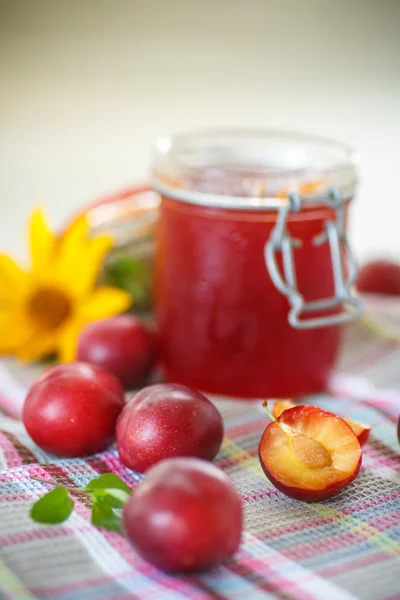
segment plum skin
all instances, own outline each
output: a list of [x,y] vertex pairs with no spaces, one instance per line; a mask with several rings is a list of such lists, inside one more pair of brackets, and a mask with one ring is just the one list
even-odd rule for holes
[[185,386],[176,384],[157,384],[141,389],[126,405],[118,418],[116,430],[116,442],[121,461],[128,467],[137,472],[144,472],[160,460],[177,456],[191,456],[211,461],[215,458],[222,444],[224,430],[222,418],[216,407],[202,394]]
[[361,447],[363,447],[367,442],[369,438],[370,430],[370,428],[365,428],[357,437]]
[[123,531],[139,554],[146,560],[157,567],[169,573],[178,573],[202,571],[224,561],[234,554],[240,543],[242,528],[242,510],[240,498],[229,478],[219,469],[206,461],[190,458],[173,458],[162,461],[149,470],[143,482],[136,487],[123,510],[122,523]]
[[58,456],[70,458],[93,454],[106,449],[115,440],[115,427],[117,419],[125,403],[124,392],[117,379],[102,369],[82,363],[70,363],[52,367],[44,372],[32,385],[25,400],[22,417],[26,430],[35,443],[44,450]]
[[360,292],[399,296],[400,294],[400,265],[388,260],[375,260],[364,265],[360,270],[356,284],[357,288]]
[[80,334],[78,342],[77,359],[81,361],[96,365],[108,371],[117,377],[126,390],[133,389],[140,386],[149,375],[155,363],[155,342],[153,334],[138,318],[132,315],[121,315],[112,318],[96,321],[87,325]]

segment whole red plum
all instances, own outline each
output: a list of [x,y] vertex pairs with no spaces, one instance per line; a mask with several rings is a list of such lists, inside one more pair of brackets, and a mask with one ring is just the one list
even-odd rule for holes
[[64,457],[77,457],[92,454],[106,449],[115,439],[115,429],[117,418],[124,406],[124,391],[116,378],[100,368],[83,363],[78,362],[55,366],[45,371],[32,385],[26,398],[23,410],[23,422],[28,433],[36,444],[45,451]]
[[116,437],[118,451],[121,461],[134,471],[144,472],[157,462],[166,458],[181,456],[189,456],[213,460],[220,448],[223,437],[223,423],[221,415],[215,406],[202,394],[182,385],[170,384],[157,384],[145,388],[133,396],[123,410],[117,422]]
[[77,359],[101,367],[116,376],[126,390],[139,387],[149,375],[155,363],[155,348],[154,337],[150,330],[144,325],[140,319],[132,315],[122,315],[115,317],[98,321],[88,324],[81,333],[78,342]]
[[136,487],[124,508],[122,520],[124,532],[140,555],[146,560],[161,569],[170,573],[200,571],[214,566],[232,556],[239,546],[242,529],[242,510],[240,497],[228,477],[217,467],[205,461],[191,458],[173,458],[161,462],[149,470],[143,482]]
[[399,296],[400,294],[400,265],[388,260],[376,260],[365,264],[361,269],[357,281],[357,288],[360,292]]

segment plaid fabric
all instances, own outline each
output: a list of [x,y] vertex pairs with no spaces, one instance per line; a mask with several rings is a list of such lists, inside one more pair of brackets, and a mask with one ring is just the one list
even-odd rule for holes
[[245,531],[240,549],[234,559],[208,573],[181,577],[167,576],[140,559],[123,536],[92,527],[87,497],[76,491],[74,497],[77,511],[61,526],[46,526],[32,522],[29,516],[30,504],[48,489],[43,483],[30,479],[32,475],[81,487],[98,474],[114,470],[129,486],[136,486],[141,477],[123,467],[114,449],[86,459],[59,460],[41,451],[31,442],[18,418],[27,385],[34,372],[22,371],[12,362],[0,364],[0,495],[0,597],[15,600],[46,598],[61,600],[115,600],[242,599],[351,600],[399,600],[400,594],[400,449],[396,434],[396,425],[400,409],[400,346],[371,339],[364,331],[354,328],[349,333],[339,373],[332,382],[332,394],[315,397],[308,402],[373,425],[370,441],[364,449],[363,466],[358,478],[339,495],[321,503],[309,504],[290,499],[273,488],[261,471],[257,455],[258,442],[268,420],[257,403],[216,400],[225,420],[226,437],[216,462],[231,477],[242,497],[245,515]]

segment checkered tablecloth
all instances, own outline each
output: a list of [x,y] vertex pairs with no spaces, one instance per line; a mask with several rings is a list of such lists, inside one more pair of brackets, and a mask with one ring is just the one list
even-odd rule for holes
[[118,534],[95,528],[90,522],[90,509],[87,498],[75,492],[76,512],[61,526],[46,526],[32,522],[29,515],[30,504],[47,490],[43,484],[31,479],[32,475],[76,486],[83,486],[99,473],[114,471],[134,488],[141,477],[122,466],[114,449],[87,459],[59,460],[41,451],[31,442],[18,418],[27,386],[35,373],[10,362],[0,363],[0,546],[0,598],[18,600],[48,598],[56,600],[141,600],[216,599],[259,600],[271,598],[305,600],[400,600],[400,447],[396,434],[396,425],[400,410],[400,347],[397,343],[378,341],[359,327],[349,331],[340,368],[332,383],[331,395],[316,396],[308,402],[372,425],[372,432],[363,454],[363,466],[358,478],[339,495],[323,502],[311,504],[295,501],[278,492],[263,475],[257,456],[257,445],[268,420],[257,403],[222,400],[216,401],[225,419],[226,437],[216,462],[233,480],[242,497],[245,516],[245,530],[239,553],[227,563],[205,574],[180,577],[167,576],[139,558],[126,540]]

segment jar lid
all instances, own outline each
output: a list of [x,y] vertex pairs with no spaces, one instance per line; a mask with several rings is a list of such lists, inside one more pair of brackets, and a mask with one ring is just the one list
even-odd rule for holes
[[344,199],[349,200],[353,197],[357,181],[358,156],[347,146],[331,140],[308,134],[268,130],[217,130],[201,131],[159,138],[155,147],[152,170],[152,185],[162,195],[193,204],[239,210],[274,210],[287,204],[289,196],[293,191],[301,196],[303,206],[318,206],[332,189],[339,190]]

